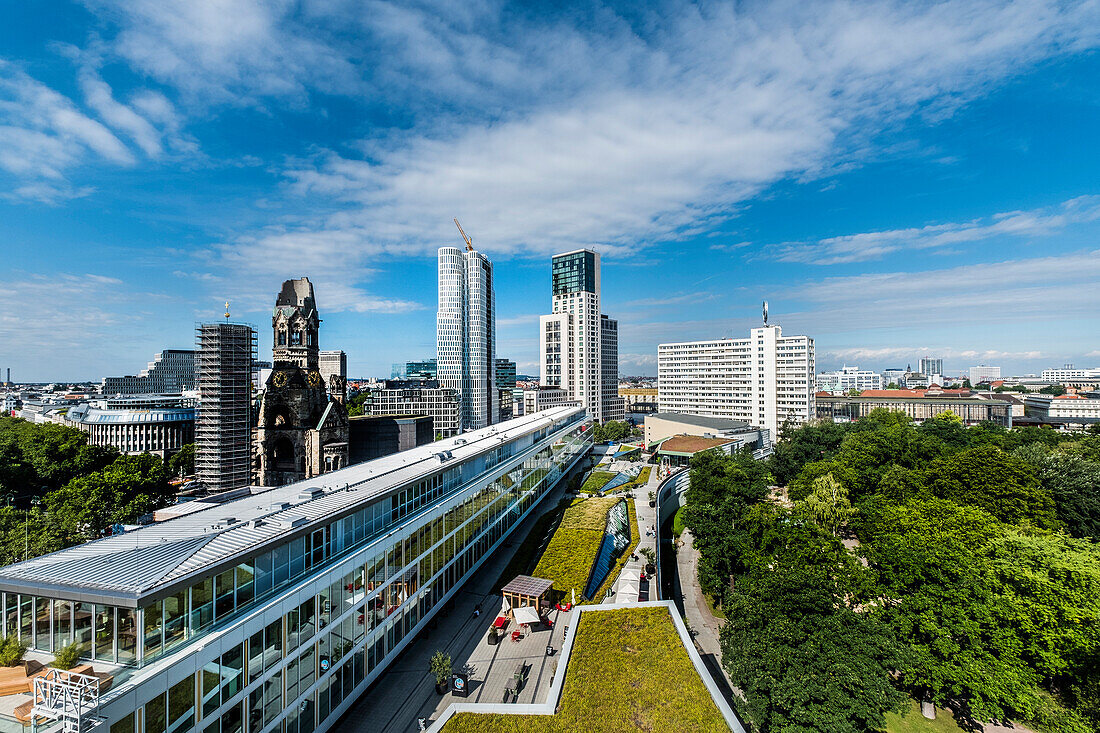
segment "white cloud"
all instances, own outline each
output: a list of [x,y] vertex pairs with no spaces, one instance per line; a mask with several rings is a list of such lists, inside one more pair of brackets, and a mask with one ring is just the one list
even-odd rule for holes
[[1090,195],[1067,200],[1058,206],[1046,209],[998,213],[984,220],[926,225],[921,227],[869,232],[826,238],[810,243],[787,243],[765,252],[782,261],[826,265],[879,259],[885,255],[907,249],[935,249],[1002,236],[1045,236],[1059,232],[1069,225],[1096,221],[1100,216],[1100,196]]

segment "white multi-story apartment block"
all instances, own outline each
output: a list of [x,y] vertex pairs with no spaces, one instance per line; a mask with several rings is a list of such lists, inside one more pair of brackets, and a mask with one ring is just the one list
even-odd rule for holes
[[819,391],[839,392],[846,392],[853,389],[861,390],[879,390],[883,389],[882,375],[876,372],[861,370],[857,367],[842,366],[842,370],[818,373],[816,380],[816,386]]
[[943,374],[943,359],[932,357],[921,357],[918,363],[918,371],[930,377]]
[[552,262],[552,314],[540,317],[540,344],[541,384],[546,387],[559,387],[567,391],[571,398],[584,406],[591,417],[598,422],[625,419],[624,401],[617,396],[618,373],[618,323],[601,313],[600,290],[600,254],[591,250],[577,250],[553,256]]
[[492,263],[482,254],[472,249],[465,251],[452,246],[438,249],[439,283],[437,325],[437,376],[443,386],[454,390],[459,394],[461,430],[475,430],[494,424],[499,418],[499,401],[495,373],[495,298]]
[[982,382],[988,382],[1001,379],[1001,367],[980,365],[969,368],[969,379],[971,383],[975,385]]
[[1041,376],[1042,380],[1048,382],[1060,382],[1070,380],[1100,378],[1100,367],[1094,368],[1077,369],[1070,366],[1058,369],[1047,369],[1042,371]]
[[783,337],[780,326],[772,325],[751,329],[748,339],[726,339],[664,344],[658,346],[658,401],[663,411],[737,419],[769,430],[778,439],[779,428],[786,422],[801,423],[815,417],[814,388],[815,359],[813,339],[806,336]]
[[1047,420],[1056,421],[1060,420],[1077,421],[1083,423],[1100,421],[1100,393],[1094,392],[1087,395],[1075,394],[1068,394],[1055,397],[1050,395],[1030,394],[1025,397],[1025,405],[1028,416],[1037,417]]

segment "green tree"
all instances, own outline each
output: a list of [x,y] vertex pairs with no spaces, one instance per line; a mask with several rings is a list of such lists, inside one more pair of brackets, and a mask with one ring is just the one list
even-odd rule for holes
[[721,630],[722,660],[732,682],[746,693],[741,713],[760,732],[785,731],[859,733],[884,729],[886,711],[899,711],[906,698],[891,684],[890,671],[904,665],[903,651],[892,632],[875,611],[856,612],[846,604],[844,588],[839,588],[829,568],[823,564],[796,565],[780,564],[774,569],[755,573],[737,583],[726,600],[727,622]]
[[846,488],[830,474],[814,479],[811,493],[797,505],[797,509],[812,519],[816,524],[835,536],[854,511],[848,499]]
[[784,429],[781,438],[775,446],[773,454],[769,460],[769,468],[778,484],[786,486],[795,478],[806,463],[830,459],[838,449],[847,431],[847,426],[831,422],[822,422],[801,425],[796,428]]
[[1067,390],[1062,384],[1055,384],[1044,387],[1039,390],[1040,393],[1055,396],[1060,396],[1066,394]]
[[1094,541],[1100,541],[1100,464],[1086,459],[1077,454],[1051,450],[1038,443],[1016,449],[1012,455],[1025,461],[1035,468],[1040,483],[1053,499],[1057,518],[1071,536],[1090,538]]
[[960,451],[933,462],[927,472],[929,487],[934,495],[963,504],[980,507],[1002,521],[1013,524],[1029,521],[1041,527],[1053,527],[1057,525],[1052,496],[1040,484],[1033,467],[994,446],[985,445]]
[[193,443],[189,443],[182,446],[179,451],[172,455],[169,460],[169,468],[172,474],[176,476],[184,476],[194,474],[195,447]]
[[78,542],[100,536],[113,524],[134,522],[142,515],[169,504],[173,496],[162,460],[148,453],[137,456],[121,456],[106,468],[72,480],[64,487],[48,494],[46,502],[50,515],[58,522],[69,541]]

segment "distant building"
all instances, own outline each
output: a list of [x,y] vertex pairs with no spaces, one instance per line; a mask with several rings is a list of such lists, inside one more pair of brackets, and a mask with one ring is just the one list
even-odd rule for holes
[[806,336],[783,336],[778,324],[752,328],[748,339],[729,338],[690,342],[662,344],[658,346],[659,403],[662,411],[682,413],[738,420],[767,429],[775,437],[784,423],[800,424],[814,418],[815,371],[814,340]]
[[896,384],[900,386],[902,379],[906,373],[910,371],[908,368],[904,369],[900,368],[892,368],[883,370],[882,374],[885,387],[891,384]]
[[345,352],[341,350],[321,350],[318,355],[318,367],[325,384],[328,385],[332,376],[335,375],[346,383],[347,377],[347,357]]
[[495,371],[496,383],[498,389],[512,389],[516,387],[517,376],[516,369],[516,362],[507,359],[497,358],[495,362],[496,373]]
[[1100,422],[1100,392],[1091,392],[1086,395],[1072,394],[1057,396],[1038,394],[1029,394],[1024,397],[1027,416],[1038,418],[1044,421],[1076,423],[1082,425]]
[[444,387],[436,380],[386,380],[381,389],[370,390],[363,403],[364,414],[373,415],[426,415],[432,418],[434,432],[441,437],[451,437],[461,432],[459,396],[456,390]]
[[931,376],[934,375],[941,375],[944,373],[943,368],[943,358],[923,357],[918,360],[918,371],[923,374]]
[[618,396],[624,400],[626,412],[655,412],[658,408],[658,387],[637,387],[620,385],[617,389]]
[[682,413],[661,412],[647,416],[644,429],[646,449],[654,449],[665,441],[675,437],[692,436],[699,438],[721,440],[721,445],[726,445],[732,442],[734,448],[748,446],[756,450],[769,450],[771,445],[771,434],[765,429],[756,428],[744,421]]
[[599,252],[583,249],[556,255],[552,258],[552,314],[540,317],[540,344],[541,386],[558,387],[567,391],[572,399],[582,404],[591,418],[600,423],[624,419],[624,402],[617,396],[618,373],[618,322],[601,313],[601,281]]
[[867,390],[858,396],[837,396],[819,393],[816,398],[816,413],[818,418],[838,422],[850,422],[866,416],[876,408],[903,412],[919,423],[934,418],[945,412],[952,412],[969,425],[989,421],[1005,427],[1012,427],[1012,406],[1009,401],[1000,399],[985,399],[969,390]]
[[861,370],[857,367],[844,366],[841,370],[819,373],[816,378],[816,387],[818,391],[827,391],[832,393],[845,392],[854,389],[861,391],[867,389],[883,389],[882,375],[871,371]]
[[252,367],[256,354],[256,336],[252,327],[244,324],[218,322],[203,324],[197,327],[196,378],[199,400],[195,426],[195,468],[199,481],[208,491],[217,492],[247,487],[251,481],[251,387]]
[[392,379],[436,379],[438,375],[438,366],[437,359],[432,359],[406,362],[393,365],[392,374]]
[[990,366],[980,365],[969,368],[969,381],[974,385],[985,382],[990,382],[994,380],[1001,379],[1001,368]]
[[194,442],[195,407],[142,407],[107,409],[83,404],[69,409],[64,419],[65,423],[86,432],[91,445],[114,447],[122,453],[131,455],[150,453],[166,460],[186,444]]
[[101,393],[105,395],[126,394],[156,394],[177,393],[195,388],[195,352],[191,350],[166,349],[158,354],[137,376],[104,377],[101,384]]
[[432,418],[425,415],[362,415],[349,418],[349,453],[350,463],[354,464],[390,455],[432,442],[435,438]]
[[522,394],[523,415],[529,415],[549,408],[567,405],[578,404],[568,391],[558,387],[540,387],[536,389],[524,390]]
[[486,256],[474,250],[464,251],[455,247],[443,247],[438,250],[438,289],[437,344],[438,379],[443,386],[457,392],[460,402],[460,430],[476,430],[499,421],[499,397],[495,374],[495,318],[495,293],[492,264]]
[[1071,364],[1061,369],[1046,369],[1041,372],[1041,379],[1046,382],[1058,383],[1071,380],[1090,379],[1095,379],[1100,378],[1100,367],[1079,369],[1073,368]]

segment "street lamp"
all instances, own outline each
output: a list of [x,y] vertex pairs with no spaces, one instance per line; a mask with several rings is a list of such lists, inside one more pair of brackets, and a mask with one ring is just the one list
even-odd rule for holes
[[[29,517],[30,509],[28,508],[25,513],[25,555],[24,560],[29,560]],[[41,500],[36,497],[31,500],[30,504],[35,507],[40,506]]]

